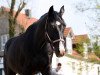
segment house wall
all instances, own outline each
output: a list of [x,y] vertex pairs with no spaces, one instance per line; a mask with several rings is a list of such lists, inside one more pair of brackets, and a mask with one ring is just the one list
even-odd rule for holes
[[69,34],[66,38],[66,44],[67,52],[68,54],[72,54],[72,38]]
[[[0,51],[2,48],[2,42],[6,42],[9,38],[8,35],[9,31],[9,27],[8,14],[9,13],[6,12],[2,13],[2,15],[0,15]],[[18,36],[20,32],[22,32],[21,28],[19,27],[22,27],[18,24],[16,24],[16,26],[15,33],[16,31],[15,36]],[[4,41],[3,39],[4,37]],[[3,37],[3,38],[2,39],[2,37]]]
[[[4,13],[0,13],[0,51],[4,50],[4,47],[6,43],[9,38],[9,34],[8,36],[9,31],[9,27],[8,14],[7,12],[2,12]],[[0,58],[0,75],[4,75],[3,64],[3,60],[4,59]],[[17,22],[16,26],[16,30],[15,28],[16,33],[15,36],[18,36],[21,31],[22,33],[22,29],[21,29],[19,24]],[[0,12],[1,12],[1,11],[0,10]]]
[[5,38],[5,35],[8,34],[8,28],[9,30],[8,26],[9,22],[8,23],[8,18],[7,13],[2,13],[2,15],[0,17],[0,52],[3,48],[2,47],[2,43],[6,41],[2,41],[5,40],[6,36]]
[[[7,13],[2,13],[2,15],[0,15],[0,51],[5,49],[3,49],[4,47],[3,48],[3,43],[4,41],[3,40],[7,41],[5,39],[6,37],[6,33],[8,36],[8,28],[9,30],[8,25],[9,24],[8,21]],[[3,58],[0,58],[0,75],[4,75],[3,64]]]
[[3,58],[0,58],[0,75],[4,75],[3,63]]
[[7,20],[6,16],[1,16],[0,19],[0,35],[7,34],[8,32],[8,28],[9,30],[8,25],[8,18]]

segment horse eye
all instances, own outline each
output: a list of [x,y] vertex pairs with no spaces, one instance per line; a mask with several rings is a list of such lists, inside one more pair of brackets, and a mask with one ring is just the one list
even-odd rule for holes
[[58,21],[56,21],[56,25],[59,25],[62,24]]

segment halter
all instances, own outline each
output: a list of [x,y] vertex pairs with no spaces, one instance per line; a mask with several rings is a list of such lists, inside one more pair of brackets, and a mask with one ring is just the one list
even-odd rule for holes
[[[61,37],[59,37],[61,38],[53,41],[50,37],[47,31],[46,32],[47,24],[48,17],[47,17],[45,25],[45,35],[49,41],[48,43],[49,43],[52,49],[51,48],[52,51],[48,51],[49,61],[50,62],[53,60],[51,59],[53,54],[53,50],[54,52],[55,50],[55,48],[53,44],[57,42],[61,42],[59,41],[64,42],[63,38],[62,40]],[[41,49],[42,49],[44,45],[45,45],[47,41],[46,41],[42,44]]]
[[[47,31],[46,30],[45,34],[47,37],[49,41],[50,45],[54,52],[55,50],[55,49],[53,45],[54,43],[58,42],[62,41],[60,42],[64,42],[64,40],[60,37],[61,38],[53,41],[50,37]],[[47,27],[46,28],[47,24],[48,17],[47,17],[45,25],[45,31]]]
[[57,42],[61,42],[60,41],[64,42],[63,38],[62,40],[61,38],[53,41],[51,39],[47,32],[46,31],[46,35],[50,42],[53,44]]

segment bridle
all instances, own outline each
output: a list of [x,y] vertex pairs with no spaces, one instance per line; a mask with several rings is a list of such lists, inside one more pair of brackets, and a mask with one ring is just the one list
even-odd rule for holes
[[45,32],[46,37],[47,35],[47,39],[48,39],[52,49],[53,49],[54,52],[55,50],[55,49],[53,45],[54,43],[58,42],[62,41],[60,42],[64,42],[64,40],[60,38],[61,39],[57,39],[53,41],[52,39],[51,41],[51,39],[47,32]]
[[49,61],[50,63],[52,61],[52,57],[53,53],[55,50],[54,43],[61,42],[59,41],[64,42],[64,39],[61,38],[54,40],[51,39],[46,29],[47,27],[47,23],[48,17],[47,17],[45,25],[45,31],[46,41],[42,44],[41,49],[42,49],[47,42],[48,42],[51,47],[52,48],[48,51]]
[[61,42],[59,41],[64,42],[64,39],[60,38],[53,41],[50,37],[46,29],[47,27],[47,23],[48,17],[47,17],[45,25],[45,35],[47,38],[53,51],[55,51],[55,48],[53,44],[57,42]]

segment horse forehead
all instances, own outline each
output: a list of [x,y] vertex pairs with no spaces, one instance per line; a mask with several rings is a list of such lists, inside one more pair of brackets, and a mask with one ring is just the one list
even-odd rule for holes
[[62,19],[59,13],[58,12],[55,16],[57,17],[55,18],[59,20],[60,19]]
[[60,14],[56,14],[56,21],[61,22],[59,23],[64,23],[64,21],[62,17],[61,18]]

